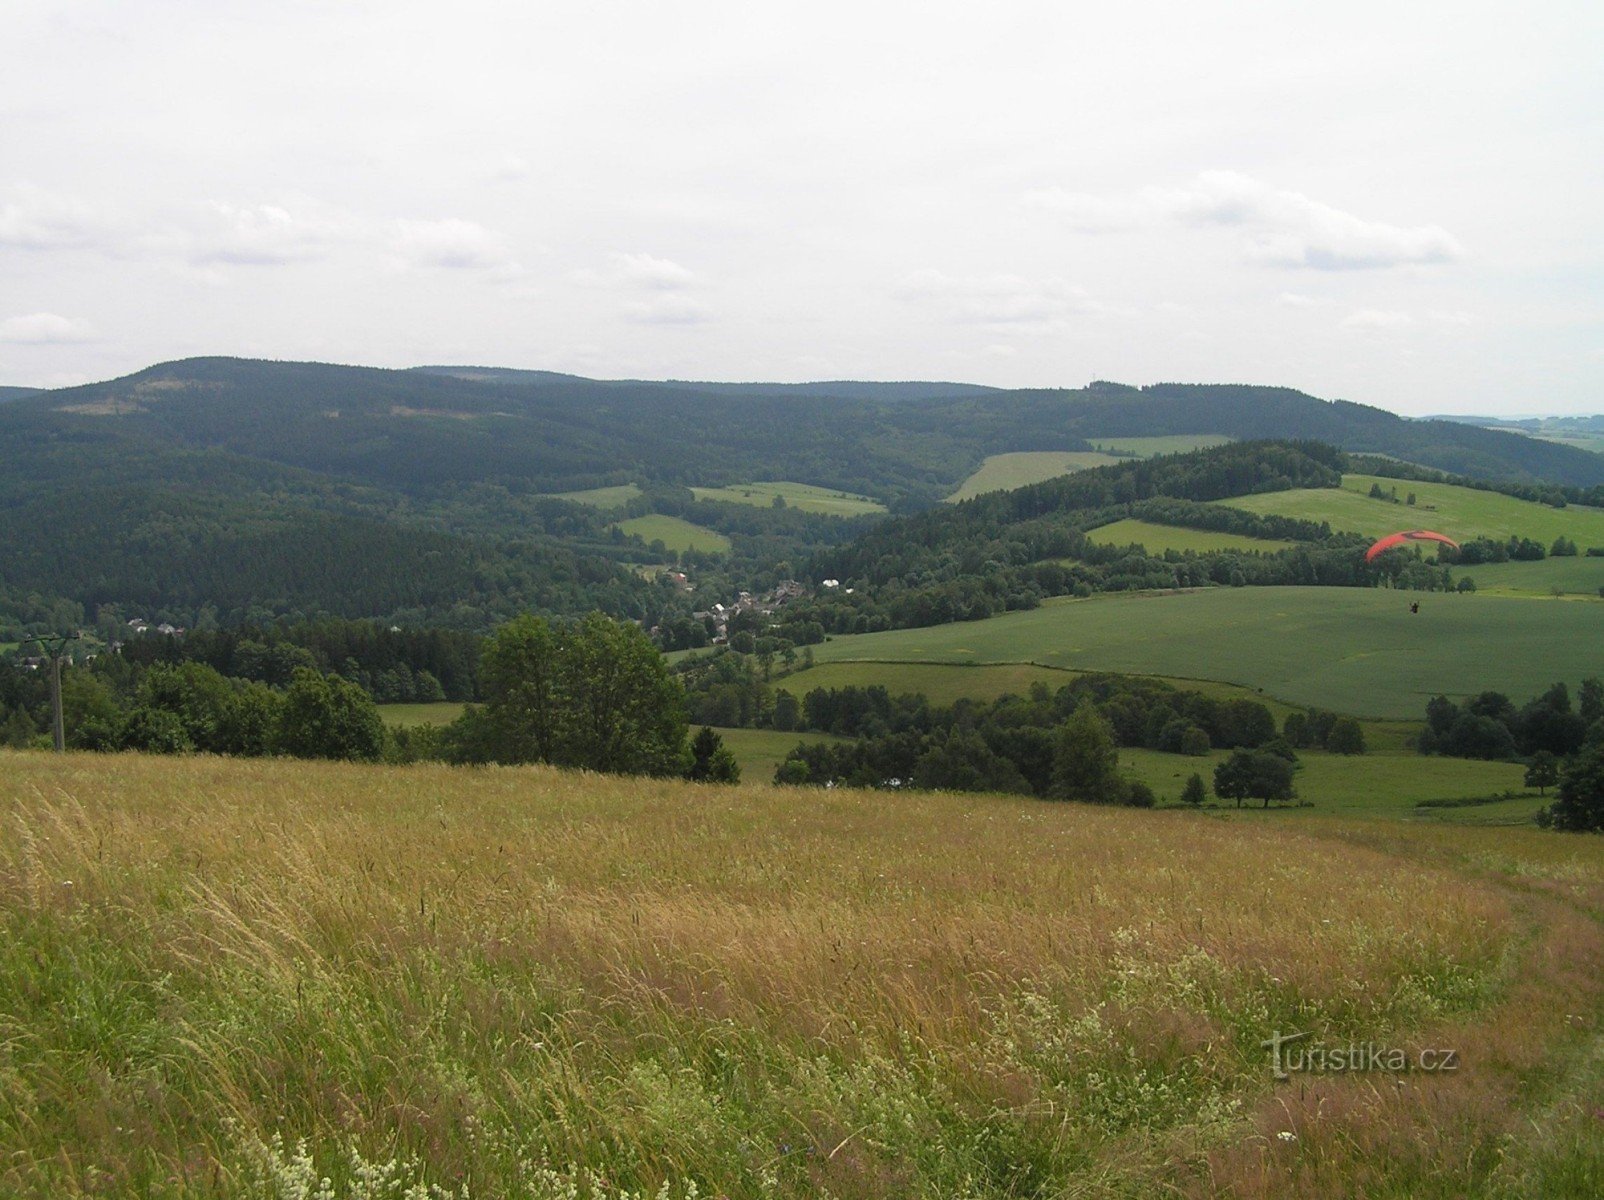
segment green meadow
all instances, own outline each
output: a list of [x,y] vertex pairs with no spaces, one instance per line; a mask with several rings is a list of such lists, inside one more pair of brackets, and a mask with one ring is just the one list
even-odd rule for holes
[[[1511,762],[1487,762],[1429,756],[1403,750],[1381,751],[1352,757],[1311,750],[1300,752],[1295,784],[1299,799],[1294,806],[1274,806],[1272,811],[1362,817],[1460,819],[1468,814],[1474,817],[1481,806],[1418,808],[1424,802],[1492,798],[1515,792],[1516,800],[1500,801],[1498,807],[1513,823],[1529,821],[1537,809],[1553,797],[1541,798],[1523,785],[1524,765]],[[1137,748],[1122,748],[1119,753],[1122,770],[1152,786],[1161,803],[1177,801],[1189,775],[1199,773],[1210,790],[1210,802],[1234,807],[1234,801],[1218,801],[1212,794],[1213,769],[1228,757],[1228,752],[1218,750],[1197,758]],[[1258,809],[1258,802],[1248,802],[1243,811]]]
[[[1604,674],[1604,604],[1554,604],[1521,597],[1401,592],[1381,589],[1281,587],[1099,597],[1045,602],[1040,608],[968,623],[833,638],[814,649],[818,661],[1018,663],[1224,681],[1300,706],[1317,706],[1364,717],[1403,720],[1420,719],[1427,699],[1439,692],[1463,697],[1492,687],[1518,697],[1533,696],[1554,681]],[[1411,615],[1409,605],[1418,600],[1422,612]]]
[[1287,540],[1254,538],[1228,532],[1193,529],[1159,524],[1128,518],[1088,531],[1088,538],[1098,544],[1121,546],[1139,543],[1154,555],[1167,551],[1206,553],[1225,550],[1254,551],[1269,553],[1291,548],[1296,544]]
[[787,507],[807,512],[848,517],[885,513],[885,506],[866,496],[790,481],[764,481],[716,488],[694,487],[690,489],[698,500],[744,504],[759,507],[772,507],[777,496],[783,498]]
[[[1604,839],[1515,828],[1226,810],[1148,811],[990,796],[711,786],[530,768],[383,767],[281,760],[0,752],[0,1196],[185,1200],[767,1200],[1032,1197],[1595,1198],[1603,1187]],[[1458,1072],[1372,1070],[1275,1076],[1264,1041],[1294,1028],[1321,1044],[1453,1049]],[[1310,755],[1302,780],[1313,794],[1323,767]]]
[[1086,439],[1097,449],[1111,451],[1121,455],[1145,458],[1188,452],[1227,444],[1236,439],[1226,435],[1205,433],[1198,434],[1127,437],[1094,437]]
[[549,494],[547,498],[576,502],[603,509],[612,509],[621,507],[631,500],[642,494],[638,486],[632,483],[628,484],[561,493]]
[[638,535],[649,545],[655,541],[661,541],[666,549],[678,551],[727,552],[730,547],[730,540],[722,534],[673,516],[653,513],[619,522],[614,526],[628,535]]
[[1578,556],[1572,557],[1550,557],[1543,560],[1469,565],[1455,568],[1456,575],[1473,579],[1479,592],[1495,594],[1599,598],[1604,582],[1604,556]]
[[[1563,534],[1583,547],[1604,546],[1604,509],[1575,506],[1560,509],[1491,492],[1445,484],[1408,481],[1364,475],[1346,475],[1340,489],[1299,489],[1227,499],[1216,503],[1252,512],[1329,522],[1334,531],[1360,533],[1374,537],[1404,529],[1429,528],[1459,540],[1482,536],[1503,539],[1513,535],[1531,538],[1547,546]],[[1396,487],[1399,502],[1369,498],[1368,491],[1374,483],[1386,491]],[[1411,491],[1418,499],[1413,507],[1404,502]]]
[[981,465],[946,501],[959,502],[987,492],[1015,489],[1077,471],[1113,463],[1120,460],[1107,454],[1095,452],[1042,451],[1005,453],[988,456]]
[[465,706],[460,702],[440,702],[383,704],[379,706],[381,714],[388,724],[399,727],[410,727],[426,725],[438,726],[448,724],[460,716]]

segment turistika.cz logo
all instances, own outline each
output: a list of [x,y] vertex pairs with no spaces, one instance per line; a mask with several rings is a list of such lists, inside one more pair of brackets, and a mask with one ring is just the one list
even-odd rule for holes
[[1413,1052],[1372,1042],[1356,1042],[1333,1046],[1302,1041],[1311,1036],[1309,1031],[1287,1034],[1277,1031],[1260,1045],[1270,1051],[1272,1072],[1276,1080],[1288,1080],[1295,1074],[1329,1074],[1371,1072],[1406,1073],[1416,1071],[1432,1073],[1450,1073],[1459,1068],[1458,1051],[1445,1048],[1424,1048]]

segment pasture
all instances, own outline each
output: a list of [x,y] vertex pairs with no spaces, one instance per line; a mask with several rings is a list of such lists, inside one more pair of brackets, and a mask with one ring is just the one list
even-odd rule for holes
[[[1329,522],[1335,532],[1355,532],[1375,537],[1403,529],[1430,528],[1459,541],[1481,536],[1503,540],[1513,535],[1532,538],[1546,547],[1562,535],[1576,541],[1581,548],[1604,545],[1604,509],[1575,506],[1560,509],[1495,493],[1451,485],[1398,480],[1366,475],[1346,475],[1340,489],[1300,489],[1232,498],[1215,503],[1247,511]],[[1388,490],[1396,487],[1399,502],[1368,497],[1372,483]],[[1404,502],[1411,491],[1418,497],[1414,507]]]
[[640,537],[649,545],[661,541],[665,549],[683,552],[692,550],[704,552],[722,553],[730,550],[730,541],[725,535],[673,516],[653,513],[619,522],[614,526],[627,535]]
[[[1,1191],[16,1196],[557,1198],[1175,1196],[1593,1197],[1604,1184],[1604,1124],[1596,1118],[1604,1009],[1604,839],[1509,829],[1117,809],[987,797],[690,785],[519,768],[371,767],[274,761],[0,752]],[[1458,1071],[1306,1073],[1278,1082],[1262,1042],[1294,1029],[1320,1044],[1453,1049]]]
[[1127,518],[1088,531],[1087,537],[1097,544],[1120,546],[1139,544],[1155,555],[1170,551],[1200,553],[1228,550],[1270,553],[1294,547],[1296,543],[1287,540],[1254,538],[1227,532],[1195,529],[1157,524],[1132,518]]
[[1062,451],[1004,453],[988,456],[977,470],[946,498],[948,502],[959,502],[987,492],[1015,489],[1085,469],[1115,463],[1119,459],[1103,453]]
[[772,507],[777,496],[783,499],[786,506],[800,511],[848,517],[886,513],[885,506],[869,497],[822,487],[789,481],[764,481],[716,488],[694,487],[690,489],[698,500],[744,504],[759,507]]
[[[1017,663],[1213,680],[1237,684],[1292,704],[1321,707],[1368,718],[1419,720],[1427,700],[1438,692],[1459,697],[1494,688],[1520,698],[1534,696],[1554,681],[1604,675],[1604,604],[1555,604],[1527,598],[1346,588],[1277,587],[1208,589],[1182,593],[1128,595],[1047,601],[1041,607],[974,622],[832,638],[814,649],[818,661]],[[1408,612],[1415,600],[1422,604],[1419,615]]]
[[548,494],[546,498],[562,500],[583,504],[602,509],[610,509],[619,508],[642,494],[640,488],[634,483],[622,485],[612,486],[561,493]]

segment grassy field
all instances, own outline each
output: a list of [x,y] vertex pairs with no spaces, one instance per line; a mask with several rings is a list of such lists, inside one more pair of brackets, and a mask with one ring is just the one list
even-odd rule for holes
[[1098,449],[1145,458],[1168,454],[1181,453],[1228,444],[1235,440],[1227,435],[1215,434],[1187,434],[1144,437],[1094,437],[1085,439]]
[[1254,538],[1226,532],[1201,530],[1157,524],[1135,519],[1125,519],[1088,531],[1088,537],[1096,543],[1110,545],[1142,544],[1150,553],[1158,554],[1168,550],[1204,553],[1221,550],[1257,551],[1270,553],[1294,547],[1295,543],[1283,540]]
[[[1515,535],[1532,538],[1548,546],[1561,535],[1574,539],[1581,548],[1604,545],[1604,509],[1571,506],[1560,509],[1495,493],[1443,484],[1423,483],[1361,475],[1347,475],[1340,489],[1300,489],[1228,499],[1217,503],[1248,511],[1330,522],[1333,530],[1362,533],[1375,538],[1402,529],[1430,528],[1459,540],[1480,536],[1502,539]],[[1370,485],[1378,484],[1385,490],[1397,487],[1400,503],[1368,498]],[[1401,502],[1412,491],[1418,496],[1414,507]]]
[[1576,557],[1546,558],[1535,562],[1513,562],[1456,567],[1457,575],[1473,579],[1479,591],[1495,594],[1542,596],[1583,596],[1598,600],[1600,587],[1604,587],[1604,557]]
[[548,498],[564,500],[580,503],[603,509],[618,508],[642,494],[638,486],[634,484],[626,484],[571,492],[550,494]]
[[987,457],[981,465],[947,500],[955,503],[987,492],[1014,489],[1077,471],[1118,462],[1116,458],[1102,453],[1086,452],[1046,451],[1004,453]]
[[464,707],[462,702],[447,702],[383,704],[379,706],[380,713],[389,725],[407,727],[423,725],[446,725],[460,716]]
[[[1346,756],[1314,750],[1299,752],[1300,764],[1295,783],[1299,800],[1312,806],[1288,809],[1292,813],[1365,817],[1414,818],[1433,815],[1459,818],[1476,810],[1456,808],[1419,810],[1422,801],[1491,797],[1514,791],[1518,797],[1519,814],[1510,820],[1529,823],[1537,808],[1553,799],[1525,793],[1523,764],[1431,757],[1403,751]],[[1196,771],[1212,791],[1213,769],[1228,757],[1226,750],[1195,758],[1136,748],[1123,748],[1119,755],[1124,772],[1151,785],[1162,802],[1176,802],[1188,777]]]
[[[265,761],[4,753],[0,779],[0,1191],[9,1196],[557,1198],[1176,1196],[1595,1197],[1604,1183],[1604,1125],[1595,1116],[1604,1067],[1604,840],[1510,829],[1106,809],[972,796],[903,796],[747,787],[723,789],[522,769],[376,768]],[[1454,1050],[1458,1071],[1306,1073],[1278,1083],[1261,1042],[1296,1029],[1315,1043]]]
[[[976,622],[833,638],[814,649],[819,661],[992,663],[1015,662],[1223,681],[1242,685],[1289,703],[1393,720],[1420,719],[1426,700],[1438,692],[1463,696],[1493,687],[1524,699],[1554,682],[1604,674],[1604,604],[1554,604],[1514,597],[1405,593],[1376,589],[1281,587],[1048,601],[1040,608]],[[1421,614],[1408,612],[1411,600],[1420,600]]]
[[620,522],[616,525],[627,535],[638,535],[648,544],[661,539],[666,549],[678,551],[696,550],[707,552],[724,552],[730,549],[729,539],[722,534],[673,516],[654,513]]
[[850,517],[886,512],[885,506],[869,497],[790,481],[764,481],[718,488],[696,487],[690,489],[697,499],[750,505],[760,507],[771,507],[776,496],[783,497],[787,506],[801,511]]

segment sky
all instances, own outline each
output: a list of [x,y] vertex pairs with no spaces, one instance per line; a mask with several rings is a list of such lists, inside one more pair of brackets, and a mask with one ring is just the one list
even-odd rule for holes
[[0,0],[0,383],[53,387],[118,376],[164,360],[214,354],[397,366],[446,363],[552,369],[594,376],[717,380],[950,379],[1013,387],[1181,381],[1277,384],[1406,413],[1604,412],[1604,8],[1589,2],[1152,3],[628,0],[541,3],[175,0],[64,3]]

